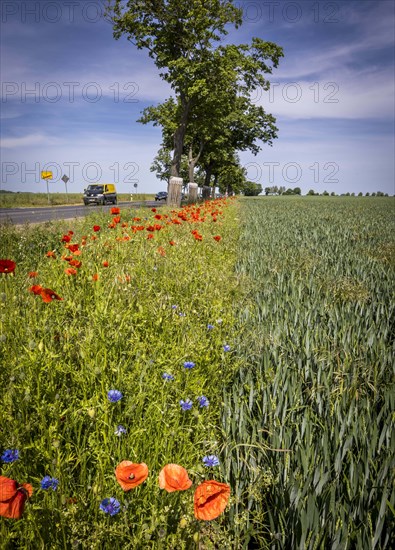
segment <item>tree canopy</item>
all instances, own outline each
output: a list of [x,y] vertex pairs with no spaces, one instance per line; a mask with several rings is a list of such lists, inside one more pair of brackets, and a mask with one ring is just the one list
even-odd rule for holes
[[229,45],[218,45],[219,40],[227,34],[227,27],[231,25],[237,28],[242,22],[242,12],[229,0],[128,0],[110,0],[107,16],[113,23],[114,38],[124,36],[139,49],[146,49],[158,68],[160,76],[171,85],[174,95],[158,105],[146,108],[139,121],[143,123],[151,122],[162,127],[162,148],[173,152],[169,175],[180,176],[182,154],[187,155],[189,160],[189,181],[193,181],[193,172],[197,162],[208,172],[215,177],[234,158],[237,151],[249,150],[255,155],[260,149],[258,142],[270,143],[278,136],[274,117],[252,102],[252,93],[258,88],[266,90],[271,86],[266,78],[278,64],[283,54],[282,48],[271,42],[265,42],[259,38],[253,38],[251,44]]

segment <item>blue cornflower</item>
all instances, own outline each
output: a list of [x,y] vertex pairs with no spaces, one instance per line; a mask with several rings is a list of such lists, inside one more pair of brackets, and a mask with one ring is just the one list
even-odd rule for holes
[[114,435],[121,436],[123,434],[127,433],[127,431],[125,427],[121,425],[118,425],[114,433],[116,434]]
[[59,481],[57,478],[53,478],[47,475],[42,479],[40,483],[41,487],[43,490],[47,490],[51,488],[55,491],[58,487]]
[[189,410],[192,408],[193,404],[193,402],[189,399],[185,400],[187,401],[181,400],[180,399],[179,403],[183,411]]
[[187,315],[185,313],[181,312],[179,314],[180,317],[184,317]]
[[184,367],[187,369],[192,369],[195,365],[195,363],[191,361],[188,361],[184,362]]
[[123,395],[119,390],[109,390],[107,394],[108,399],[112,402],[114,403],[117,402],[122,399]]
[[208,407],[209,405],[209,401],[206,396],[201,396],[197,398],[200,407]]
[[211,467],[218,466],[219,464],[219,460],[217,456],[215,455],[208,455],[203,458],[203,462],[206,467]]
[[1,460],[6,463],[11,463],[19,459],[19,451],[15,449],[6,449],[1,456]]
[[207,327],[208,330],[210,330],[214,329],[214,325],[210,324],[208,324]]
[[226,352],[229,352],[231,350],[230,345],[227,345],[227,344],[223,346],[223,350]]
[[172,305],[171,307],[173,310],[178,308],[178,305]]
[[60,481],[56,478],[52,478],[52,489],[55,491],[57,489],[59,482]]
[[100,510],[112,516],[116,515],[120,510],[120,504],[118,500],[112,497],[110,498],[106,498],[101,501],[100,506]]
[[167,381],[171,381],[174,380],[174,376],[170,374],[166,373],[163,373],[162,378]]

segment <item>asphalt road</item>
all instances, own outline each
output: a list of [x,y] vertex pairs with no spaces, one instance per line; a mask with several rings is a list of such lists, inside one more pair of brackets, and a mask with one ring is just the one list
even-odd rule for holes
[[[94,206],[75,205],[71,206],[62,206],[44,207],[22,208],[0,209],[0,224],[9,223],[19,225],[29,223],[40,223],[48,221],[79,218],[96,211],[103,212],[109,212],[113,205],[103,206]],[[151,201],[145,201],[139,202],[120,202],[117,206],[121,208],[152,207],[157,207],[166,203]]]

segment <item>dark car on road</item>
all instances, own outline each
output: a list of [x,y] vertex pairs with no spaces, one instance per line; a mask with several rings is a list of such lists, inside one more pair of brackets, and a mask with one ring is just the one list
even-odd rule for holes
[[158,192],[155,196],[155,201],[159,201],[163,200],[166,201],[167,199],[168,193],[164,191],[160,191],[162,192]]
[[93,184],[95,185],[90,185],[84,191],[83,201],[86,206],[90,204],[104,205],[107,203],[117,204],[117,196],[116,189],[114,184]]

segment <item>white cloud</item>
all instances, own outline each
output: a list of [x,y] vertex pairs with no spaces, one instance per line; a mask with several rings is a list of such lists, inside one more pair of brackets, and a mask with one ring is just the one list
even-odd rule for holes
[[35,96],[37,100],[45,95],[59,99],[59,103],[87,96],[91,98],[98,96],[130,101],[134,100],[143,101],[162,101],[171,94],[171,86],[160,78],[159,72],[150,58],[142,53],[131,48],[133,55],[126,57],[122,51],[117,55],[105,55],[100,63],[91,63],[87,68],[80,64],[71,70],[69,67],[52,65],[49,73],[40,61],[36,62],[34,56],[30,63],[26,64],[26,58],[11,50],[3,52],[4,59],[2,71],[2,80],[1,93],[3,100],[9,100],[23,101],[27,96],[31,101]]
[[38,146],[52,146],[59,142],[58,138],[50,137],[46,136],[42,134],[30,134],[23,136],[19,137],[15,137],[1,138],[0,143],[1,143],[1,147],[11,149],[17,149],[27,147]]
[[293,119],[324,118],[364,119],[375,118],[387,119],[394,117],[394,81],[388,71],[383,70],[370,73],[349,75],[346,71],[339,71],[337,76],[331,75],[328,79],[278,81],[273,80],[271,90],[256,95],[256,103],[261,105],[269,112],[276,116],[286,116]]

